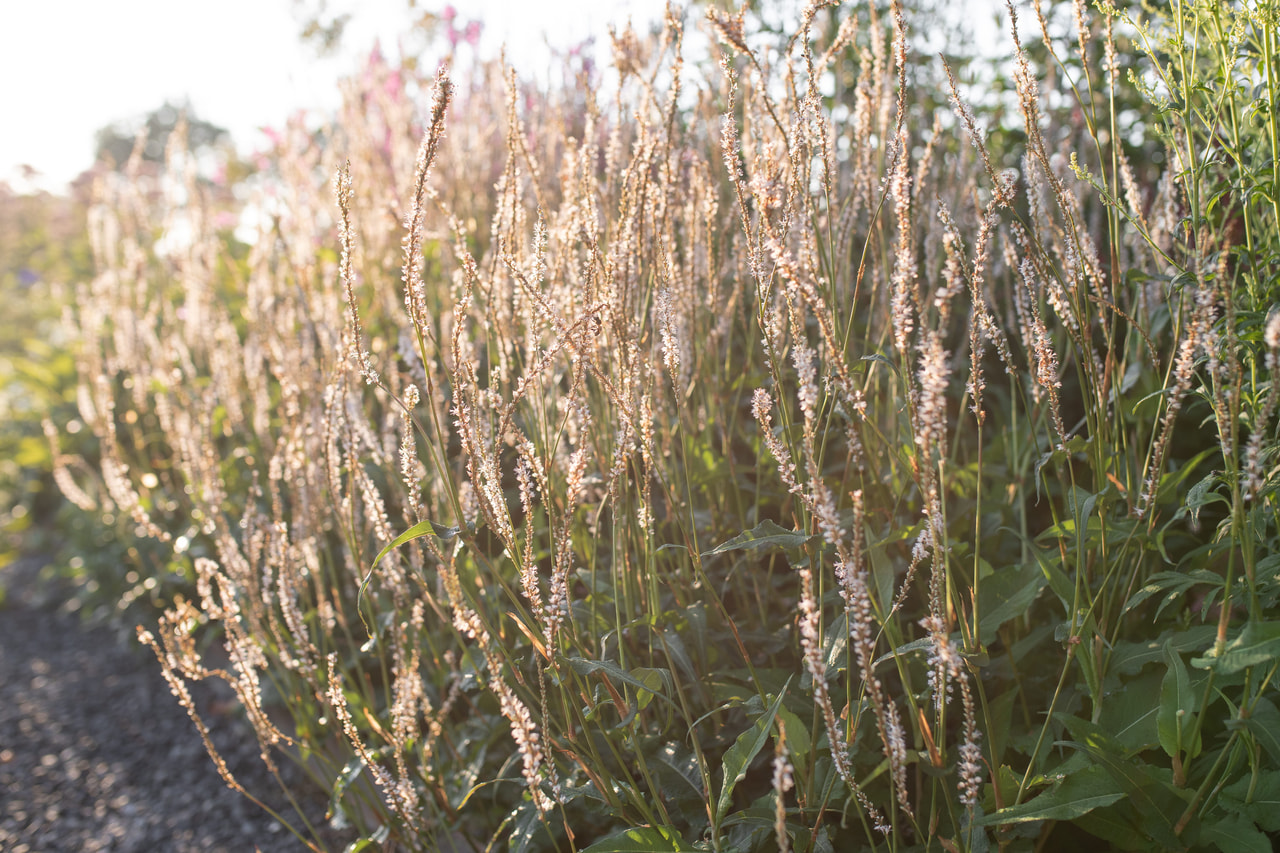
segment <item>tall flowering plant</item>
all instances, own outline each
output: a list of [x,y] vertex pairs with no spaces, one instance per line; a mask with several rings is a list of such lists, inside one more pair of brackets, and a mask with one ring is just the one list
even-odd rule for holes
[[[1014,128],[966,84],[965,70],[916,56],[906,9],[810,2],[778,41],[739,14],[709,11],[710,82],[686,72],[683,19],[672,9],[655,40],[613,32],[615,92],[535,90],[496,65],[432,77],[372,59],[331,128],[285,136],[276,152],[278,213],[243,260],[223,267],[216,238],[203,228],[160,263],[151,236],[200,208],[198,187],[143,206],[135,186],[116,187],[94,214],[100,274],[83,294],[82,408],[104,445],[104,480],[141,534],[189,556],[194,594],[174,601],[148,642],[199,727],[186,682],[221,677],[235,689],[267,761],[298,760],[328,795],[329,819],[370,845],[437,850],[490,840],[520,851],[958,849],[1055,843],[1063,823],[1119,847],[1169,849],[1274,831],[1259,801],[1279,773],[1268,733],[1274,706],[1276,376],[1280,328],[1263,262],[1278,243],[1268,187],[1246,153],[1268,152],[1276,136],[1204,116],[1244,115],[1246,82],[1273,93],[1266,8],[1193,9],[1153,23],[1073,2],[1067,47],[1042,15],[1044,54],[1058,64],[1060,89],[1047,90],[1009,6]],[[1188,54],[1188,31],[1215,32],[1231,50]],[[1138,175],[1134,145],[1164,150],[1164,172]],[[1115,104],[1149,96],[1157,118],[1129,117]],[[1216,114],[1192,106],[1219,79]],[[324,834],[297,819],[294,832],[318,849]],[[1206,158],[1209,139],[1236,155]]]

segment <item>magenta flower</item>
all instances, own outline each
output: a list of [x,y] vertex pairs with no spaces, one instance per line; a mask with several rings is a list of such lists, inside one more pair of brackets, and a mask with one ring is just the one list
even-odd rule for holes
[[395,70],[390,73],[383,85],[384,91],[393,101],[399,101],[404,91],[404,84],[400,70]]

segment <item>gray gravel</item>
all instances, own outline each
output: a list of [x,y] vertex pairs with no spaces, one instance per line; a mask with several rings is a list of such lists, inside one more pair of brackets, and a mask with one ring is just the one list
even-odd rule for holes
[[[58,610],[56,601],[40,601],[33,584],[34,565],[27,560],[0,570],[0,584],[8,589],[7,602],[0,609],[0,850],[10,853],[69,853],[73,851],[206,851],[288,853],[307,849],[257,805],[226,787],[213,766],[192,723],[169,691],[150,652],[121,642],[120,633],[106,628],[85,629],[77,618]],[[277,784],[260,762],[255,741],[222,698],[197,685],[193,695],[232,771],[244,786],[288,814]],[[313,820],[322,817],[323,804],[312,798]]]

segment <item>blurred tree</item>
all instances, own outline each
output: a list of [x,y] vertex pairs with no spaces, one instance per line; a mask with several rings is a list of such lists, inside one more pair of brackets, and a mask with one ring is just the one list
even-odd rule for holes
[[294,11],[302,17],[300,36],[303,42],[309,44],[322,56],[333,54],[340,48],[343,36],[352,16],[351,12],[341,13],[334,13],[330,10],[328,0],[293,0]]
[[140,131],[146,135],[142,155],[144,161],[163,162],[168,138],[184,115],[188,126],[188,149],[194,153],[229,142],[229,133],[223,128],[198,118],[189,105],[177,105],[167,102],[140,121],[136,119],[116,122],[101,129],[95,135],[97,161],[109,163],[116,170],[123,169],[131,154]]
[[[292,0],[295,16],[299,21],[299,38],[308,44],[321,56],[330,56],[341,52],[348,27],[354,16],[360,13],[360,6],[353,0]],[[466,5],[458,0],[451,3],[446,0],[430,0],[426,3],[416,0],[402,0],[403,11],[405,59],[406,65],[413,66],[415,51],[425,50],[442,25],[447,32],[452,31],[452,21],[457,12],[456,5]],[[348,11],[335,11],[335,6],[345,7]],[[428,5],[441,10],[437,12],[427,9]],[[463,38],[469,38],[464,29]]]

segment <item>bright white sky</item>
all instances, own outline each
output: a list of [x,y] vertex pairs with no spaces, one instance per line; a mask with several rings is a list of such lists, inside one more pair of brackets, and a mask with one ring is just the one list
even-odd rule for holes
[[[321,61],[299,38],[300,19],[291,0],[0,0],[0,178],[21,190],[29,186],[18,178],[18,165],[28,164],[43,174],[37,185],[56,192],[92,163],[95,131],[118,120],[144,116],[167,100],[180,103],[189,99],[196,116],[228,130],[242,152],[264,144],[257,128],[279,124],[298,108],[333,109],[339,102],[336,80],[355,71],[357,56],[366,56],[376,38],[392,57],[412,15],[407,0],[368,0],[327,3],[333,10],[355,9],[341,56]],[[623,24],[629,16],[639,30],[661,17],[664,0],[455,0],[459,24],[475,18],[484,22],[480,53],[495,57],[505,41],[510,59],[523,74],[543,70],[547,63],[546,41],[564,49],[596,34],[598,49],[607,48],[608,23]],[[442,11],[448,0],[419,0],[417,10]]]
[[[439,14],[450,0],[417,0],[413,11],[408,0],[327,0],[330,11],[355,11],[339,56],[322,60],[300,40],[301,13],[291,0],[0,0],[0,178],[21,191],[32,187],[19,177],[19,165],[28,164],[42,174],[35,186],[57,192],[92,163],[95,131],[111,123],[143,117],[166,101],[190,104],[197,117],[227,129],[243,154],[265,146],[259,127],[281,125],[297,108],[330,111],[339,104],[337,80],[355,72],[377,38],[388,57],[394,57],[411,20],[427,11]],[[455,0],[458,27],[475,18],[484,22],[479,53],[495,58],[505,42],[510,60],[522,75],[537,75],[549,66],[548,42],[564,50],[594,34],[597,64],[609,65],[608,24],[623,25],[629,17],[640,32],[661,18],[666,0]],[[949,10],[981,26],[1000,5],[999,0],[950,0]],[[943,22],[914,22],[944,39],[957,33]],[[317,7],[322,0],[305,0],[305,7]],[[420,57],[430,64],[440,56]]]

